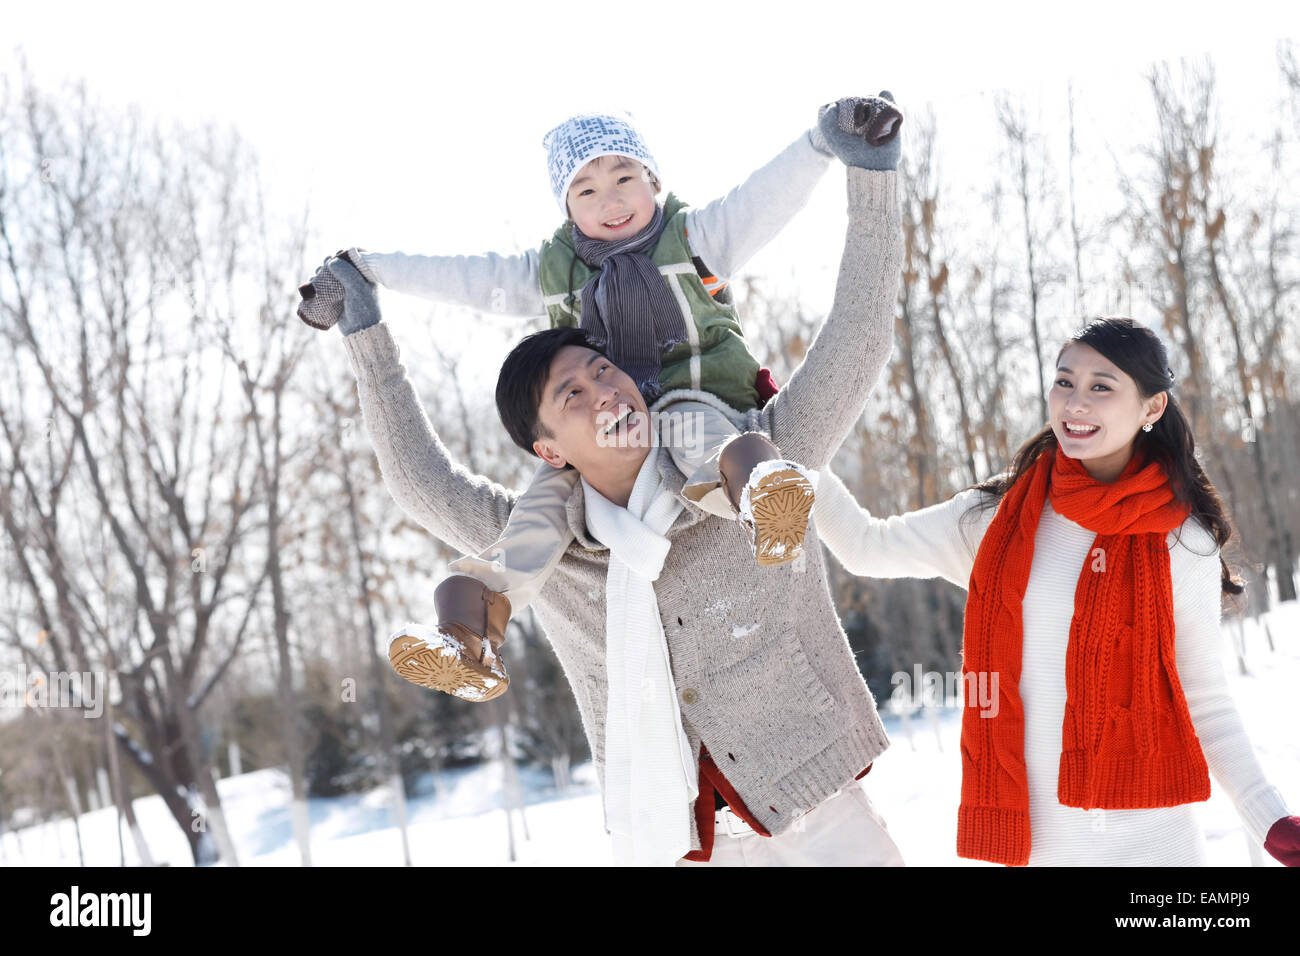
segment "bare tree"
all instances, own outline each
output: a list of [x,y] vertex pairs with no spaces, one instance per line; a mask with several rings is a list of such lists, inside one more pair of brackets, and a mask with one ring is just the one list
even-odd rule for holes
[[[0,149],[0,312],[17,367],[35,370],[39,384],[23,388],[51,408],[40,429],[49,439],[32,441],[33,428],[18,408],[5,407],[6,480],[24,505],[5,510],[5,523],[52,661],[62,669],[116,673],[123,696],[121,719],[112,725],[119,752],[155,788],[188,838],[196,862],[237,861],[200,730],[200,708],[237,654],[266,571],[244,557],[256,475],[247,460],[249,431],[220,416],[224,364],[203,351],[202,305],[222,288],[222,276],[201,276],[201,250],[214,236],[195,243],[174,233],[184,166],[168,149],[188,139],[145,133],[136,119],[112,124],[87,99],[83,85],[71,106],[43,97],[29,82],[23,93],[21,120],[6,118],[26,139],[7,137]],[[114,587],[102,588],[85,553],[66,539],[60,519],[72,481],[76,487],[75,523],[102,528],[119,574]],[[39,476],[24,448],[43,446],[49,461]],[[227,272],[223,289],[230,295],[237,278]]]
[[926,179],[934,140],[933,116],[928,121],[914,125],[911,153],[902,157],[899,166],[905,197],[902,208],[902,220],[905,254],[899,294],[900,313],[896,325],[902,360],[900,364],[901,382],[906,388],[913,424],[908,450],[916,488],[915,507],[923,507],[934,502],[938,496],[936,478],[938,456],[927,403],[926,386],[922,384],[918,316],[924,308],[920,293],[920,282],[925,264],[923,251],[926,210],[918,206],[920,195],[924,192],[911,186],[914,181]]
[[1046,286],[1055,277],[1042,263],[1048,244],[1059,227],[1059,218],[1046,181],[1049,168],[1039,137],[1032,132],[1023,105],[1003,94],[997,101],[998,121],[1008,144],[1012,174],[1011,178],[1021,210],[1024,240],[1026,288],[1028,299],[1028,316],[1038,384],[1039,421],[1045,423],[1049,417],[1044,387],[1047,381],[1047,370],[1044,363],[1040,303]]
[[[957,356],[950,342],[948,326],[951,309],[949,302],[950,265],[940,249],[938,221],[940,198],[934,143],[934,124],[922,125],[915,163],[902,179],[906,198],[908,253],[915,267],[923,273],[930,322],[943,364],[956,399],[962,462],[969,482],[978,481],[975,463],[976,438],[966,394],[967,390]],[[946,389],[940,389],[941,396],[946,398]]]
[[1188,120],[1174,95],[1167,65],[1153,66],[1146,76],[1156,107],[1158,141],[1147,153],[1154,166],[1154,203],[1146,201],[1145,192],[1121,173],[1121,187],[1136,209],[1132,221],[1132,235],[1135,241],[1147,236],[1155,238],[1152,294],[1164,317],[1165,327],[1183,351],[1189,375],[1181,384],[1192,429],[1198,437],[1207,433],[1209,397],[1200,323],[1193,320],[1196,293],[1195,238],[1196,219],[1191,206],[1191,182],[1195,167],[1187,137],[1193,124],[1207,119],[1207,110],[1197,109],[1197,120]]
[[[1275,571],[1280,601],[1293,600],[1296,596],[1293,555],[1287,549],[1287,537],[1276,498],[1278,489],[1269,479],[1264,449],[1274,436],[1257,427],[1255,373],[1258,365],[1247,355],[1243,321],[1234,293],[1228,288],[1231,255],[1227,241],[1227,211],[1217,203],[1217,179],[1215,171],[1215,132],[1209,122],[1195,124],[1193,129],[1203,133],[1203,139],[1194,143],[1197,162],[1192,184],[1192,203],[1199,216],[1204,233],[1209,283],[1228,330],[1232,346],[1231,363],[1236,379],[1242,416],[1241,427],[1245,434],[1256,481],[1256,497],[1263,515],[1267,536],[1265,550]],[[1206,109],[1208,113],[1214,90],[1214,69],[1207,64],[1202,70]]]
[[1300,130],[1300,64],[1297,60],[1294,45],[1288,40],[1279,41],[1277,55],[1279,69],[1290,95],[1290,102],[1293,120],[1298,130]]
[[1078,152],[1076,136],[1075,100],[1072,82],[1067,84],[1068,130],[1068,182],[1070,217],[1070,228],[1073,254],[1075,289],[1074,305],[1077,318],[1082,318],[1084,313],[1084,283],[1082,261],[1082,253],[1083,243],[1077,205],[1077,192],[1075,174],[1075,163]]
[[359,490],[352,476],[354,453],[348,442],[352,431],[350,424],[359,417],[359,409],[351,409],[351,416],[344,416],[339,402],[331,394],[320,398],[323,406],[329,409],[335,444],[339,453],[335,467],[339,475],[347,506],[348,526],[356,579],[357,601],[363,612],[364,627],[361,633],[370,670],[375,711],[378,717],[379,737],[378,744],[383,773],[392,793],[394,818],[401,835],[404,865],[411,866],[411,859],[407,828],[406,796],[389,699],[384,691],[385,684],[392,676],[380,659],[370,567],[371,563],[362,542],[363,531],[359,506]]
[[[1003,274],[1000,231],[994,229],[982,259],[973,265],[967,294],[968,309],[976,321],[972,321],[969,341],[979,341],[981,329],[987,329],[988,351],[988,366],[981,371],[977,368],[972,372],[976,407],[983,411],[978,431],[984,454],[982,478],[1008,467],[1011,457],[1010,433],[1013,405],[1008,352],[1012,341],[1012,334],[1006,329],[1012,286],[1011,276]],[[984,201],[993,221],[999,221],[1005,196],[1001,178],[995,177]],[[982,301],[976,301],[979,292],[985,293]]]
[[[239,383],[247,404],[246,420],[251,427],[257,458],[258,483],[265,505],[266,565],[277,654],[278,699],[281,707],[282,733],[292,792],[291,817],[302,865],[311,866],[311,849],[300,713],[289,634],[292,616],[285,578],[284,556],[294,515],[286,512],[282,483],[287,467],[305,448],[286,449],[286,418],[295,412],[285,408],[287,391],[310,340],[310,330],[287,319],[295,305],[286,291],[292,289],[293,270],[302,257],[300,249],[291,249],[286,261],[271,261],[270,251],[263,242],[259,265],[265,280],[254,333],[262,345],[256,355],[241,358],[242,345],[233,340],[241,325],[234,314],[228,314],[219,325],[223,351],[238,371]],[[256,215],[251,217],[262,237],[266,237],[266,225],[259,194]],[[229,176],[239,167],[227,163],[222,168]],[[231,260],[226,268],[233,272],[236,264]]]

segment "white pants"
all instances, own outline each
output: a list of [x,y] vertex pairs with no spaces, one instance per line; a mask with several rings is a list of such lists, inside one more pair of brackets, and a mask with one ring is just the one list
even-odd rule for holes
[[678,860],[676,866],[905,866],[901,854],[888,832],[884,820],[875,809],[860,782],[854,781],[812,809],[787,830],[773,837],[765,837],[752,830],[739,818],[726,809],[718,811],[711,859],[706,862]]

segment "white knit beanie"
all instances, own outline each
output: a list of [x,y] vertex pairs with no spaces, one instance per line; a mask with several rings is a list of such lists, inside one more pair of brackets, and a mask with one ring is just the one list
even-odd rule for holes
[[548,155],[548,167],[552,190],[562,213],[568,218],[566,203],[568,189],[581,168],[591,160],[604,155],[627,156],[645,165],[656,180],[661,182],[657,165],[641,136],[631,124],[632,116],[625,112],[610,113],[589,113],[572,116],[548,132],[542,140]]

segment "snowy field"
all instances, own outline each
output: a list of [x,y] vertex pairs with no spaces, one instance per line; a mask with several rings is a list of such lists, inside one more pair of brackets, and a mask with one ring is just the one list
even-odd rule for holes
[[[993,865],[955,857],[956,811],[960,787],[959,710],[924,710],[904,723],[900,714],[882,713],[892,744],[863,782],[910,866]],[[1300,813],[1300,634],[1300,605],[1290,602],[1268,615],[1277,650],[1270,655],[1261,629],[1247,620],[1245,634],[1249,675],[1240,676],[1231,647],[1236,629],[1225,625],[1224,663],[1238,708],[1266,773],[1294,811]],[[510,865],[501,766],[493,764],[442,774],[440,795],[433,795],[427,778],[408,801],[410,847],[414,865]],[[608,865],[611,859],[593,766],[588,762],[573,769],[574,784],[564,797],[557,796],[550,772],[521,767],[518,775],[526,803],[523,822],[513,813],[517,865]],[[320,866],[402,865],[400,833],[389,822],[387,791],[377,790],[366,794],[310,800],[313,864]],[[296,866],[300,860],[292,836],[287,775],[269,768],[218,781],[219,790],[242,866]],[[1279,865],[1249,841],[1232,804],[1215,781],[1211,800],[1196,807],[1209,844],[1209,863],[1226,866]],[[0,840],[0,865],[77,865],[76,837],[70,819],[5,833]],[[136,799],[135,810],[155,860],[175,866],[192,866],[187,842],[157,795]],[[88,866],[119,866],[116,811],[109,807],[82,815],[81,833]],[[123,834],[127,865],[138,863],[130,836]]]

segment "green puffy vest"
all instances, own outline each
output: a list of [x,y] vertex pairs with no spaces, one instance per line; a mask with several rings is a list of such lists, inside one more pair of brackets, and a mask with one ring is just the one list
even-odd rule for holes
[[[693,261],[685,232],[685,204],[670,192],[664,202],[665,227],[649,256],[667,282],[684,316],[688,339],[666,350],[661,356],[660,384],[664,392],[684,388],[701,390],[716,396],[740,412],[759,407],[756,378],[760,365],[748,351],[734,305],[717,301],[706,289]],[[566,221],[540,249],[540,286],[552,327],[579,327],[581,311],[581,289],[596,272],[576,257],[570,232],[571,224]]]

